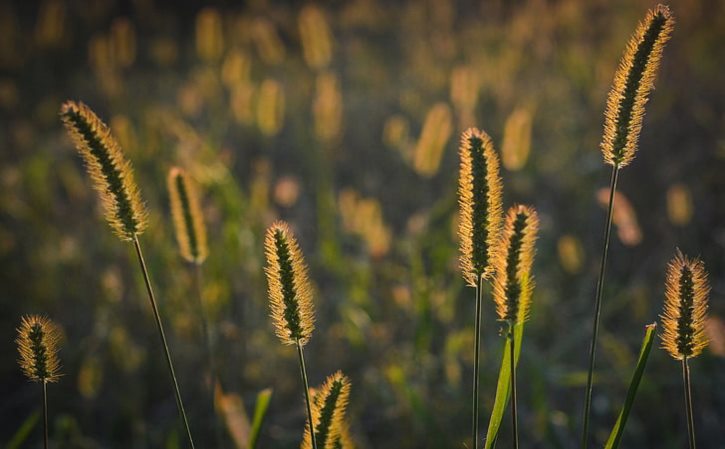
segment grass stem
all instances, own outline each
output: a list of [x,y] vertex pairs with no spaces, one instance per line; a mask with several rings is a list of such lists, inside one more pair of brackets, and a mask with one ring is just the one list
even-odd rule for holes
[[510,321],[509,326],[509,335],[510,351],[511,355],[510,359],[511,381],[512,421],[513,441],[513,448],[518,449],[519,445],[518,438],[518,423],[517,400],[516,377],[515,336],[514,325],[514,321]]
[[302,346],[298,339],[297,346],[301,375],[302,378],[306,403],[308,419],[310,431],[312,446],[313,449],[317,449],[316,436],[315,436],[313,419],[312,417],[311,402],[309,392],[309,387],[307,375]]
[[48,417],[47,394],[47,382],[43,381],[42,383],[43,389],[43,422],[44,444],[44,449],[48,449],[48,440],[49,442],[48,433]]
[[590,344],[589,360],[583,417],[583,428],[581,442],[581,448],[586,449],[588,442],[591,403],[596,346],[598,337],[602,296],[604,284],[605,269],[607,260],[611,230],[615,194],[618,177],[619,166],[613,166],[610,184],[609,201],[606,222],[603,239],[603,247],[596,292],[592,337]]
[[151,284],[150,279],[139,241],[138,237],[135,233],[133,237],[134,244],[138,258],[143,274],[150,302],[163,348],[166,360],[173,384],[177,405],[183,421],[191,449],[194,449],[194,445],[186,414],[180,392],[168,345],[162,323],[155,298]]
[[687,423],[689,443],[689,449],[696,449],[694,425],[691,390],[690,371],[687,357],[683,357],[682,362],[683,386],[684,386],[685,400],[687,419]]
[[482,304],[483,276],[479,276],[478,282],[475,288],[476,300],[475,310],[474,357],[473,390],[472,436],[473,444],[473,449],[478,449],[479,405],[478,407],[479,391],[480,365],[480,348],[482,312]]

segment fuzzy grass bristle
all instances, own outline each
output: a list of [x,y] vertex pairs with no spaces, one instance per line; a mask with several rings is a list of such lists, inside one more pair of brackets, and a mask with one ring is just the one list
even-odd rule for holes
[[177,241],[182,257],[189,262],[199,264],[203,263],[208,254],[206,229],[201,210],[197,191],[195,183],[185,171],[178,167],[172,167],[169,172],[167,180],[170,200],[170,204]]
[[49,383],[56,382],[60,376],[60,363],[57,354],[61,337],[60,329],[48,318],[36,315],[29,315],[22,318],[20,326],[17,330],[18,334],[16,341],[19,353],[19,363],[23,372],[31,381]]
[[459,187],[458,191],[460,212],[458,233],[460,240],[460,266],[467,284],[476,287],[481,276],[491,275],[493,252],[500,233],[502,217],[502,183],[499,170],[499,160],[490,138],[486,133],[475,128],[470,128],[462,134],[459,150],[460,162]]
[[639,25],[628,43],[615,75],[613,85],[608,97],[607,103],[603,141],[601,147],[605,162],[617,167],[624,167],[632,161],[635,155],[649,94],[654,87],[654,83],[664,47],[669,38],[674,27],[674,18],[667,6],[659,5],[648,12],[644,20]]
[[703,261],[696,258],[690,259],[677,250],[675,257],[668,265],[666,279],[664,308],[661,317],[663,331],[661,335],[662,347],[674,358],[680,360],[697,356],[708,345],[708,339],[705,332],[705,324],[707,312],[707,305],[710,289]]
[[105,217],[116,234],[123,240],[132,241],[135,235],[141,235],[147,224],[147,212],[140,196],[139,190],[133,176],[132,165],[125,157],[119,145],[106,124],[102,122],[90,108],[81,102],[68,101],[61,106],[60,116],[78,151],[84,160],[95,189],[99,194],[104,207]]
[[[351,388],[349,379],[338,370],[336,373],[328,377],[322,387],[314,391],[312,413],[317,445],[318,449],[334,449],[338,447],[349,447],[349,435],[343,431],[345,427],[344,418]],[[312,449],[310,430],[310,426],[306,426],[301,449]]]
[[308,277],[308,270],[301,251],[295,238],[286,222],[278,221],[271,225],[267,231],[265,241],[265,251],[267,262],[265,269],[268,282],[268,293],[270,301],[271,314],[277,334],[283,344],[294,345],[298,343],[304,345],[309,339],[314,328],[314,313],[312,301],[312,290]]
[[494,264],[495,272],[493,294],[497,313],[500,319],[515,323],[523,323],[528,317],[530,300],[534,285],[534,280],[531,274],[539,223],[537,212],[531,206],[515,205],[508,210],[502,234],[495,253]]

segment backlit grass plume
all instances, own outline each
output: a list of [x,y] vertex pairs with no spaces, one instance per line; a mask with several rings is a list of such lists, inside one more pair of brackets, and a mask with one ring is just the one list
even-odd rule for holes
[[61,334],[57,325],[47,318],[35,315],[30,315],[22,318],[20,326],[17,330],[18,334],[16,341],[18,346],[20,367],[26,376],[32,381],[42,383],[43,401],[43,414],[44,448],[48,449],[48,418],[47,395],[47,384],[57,382],[60,376],[60,363],[57,355]]
[[311,441],[310,428],[314,427],[317,444],[319,449],[334,449],[338,447],[349,447],[349,438],[348,434],[343,435],[345,410],[349,399],[350,385],[348,378],[338,371],[327,379],[321,388],[314,393],[312,414],[313,420],[313,425],[306,428],[301,449],[312,449]]
[[133,242],[146,287],[150,303],[163,349],[172,383],[179,414],[183,421],[190,447],[194,446],[171,356],[146,264],[138,237],[147,226],[147,213],[140,197],[139,190],[133,178],[133,171],[130,163],[125,157],[119,145],[107,126],[101,121],[91,109],[81,102],[67,101],[61,107],[60,116],[78,151],[84,159],[89,174],[104,206],[107,220],[116,234],[123,240]]
[[268,228],[265,239],[265,250],[267,262],[265,269],[267,277],[271,315],[277,335],[284,345],[296,345],[307,410],[307,415],[312,449],[318,449],[315,432],[312,428],[314,420],[303,351],[303,347],[309,339],[314,328],[314,314],[312,300],[312,289],[307,275],[308,270],[297,242],[286,222],[279,221],[274,223]]
[[663,330],[661,337],[664,349],[674,358],[678,360],[697,357],[707,345],[708,341],[705,331],[705,323],[707,311],[707,302],[710,290],[703,262],[698,259],[691,259],[685,256],[678,250],[675,257],[670,263],[667,270],[664,308],[661,317]]
[[608,97],[605,115],[604,131],[601,148],[605,162],[612,165],[607,216],[605,226],[599,272],[596,288],[584,405],[583,410],[581,448],[586,449],[588,444],[593,378],[606,265],[608,253],[614,203],[619,171],[633,160],[637,147],[639,135],[642,127],[646,103],[651,92],[664,47],[670,36],[674,25],[674,19],[667,6],[659,5],[648,12],[644,20],[639,25],[628,43],[615,75],[613,85]]
[[147,224],[147,212],[139,194],[139,190],[133,176],[132,165],[125,157],[119,145],[106,124],[102,122],[90,108],[81,102],[68,101],[62,105],[60,113],[63,122],[77,149],[83,158],[95,189],[99,193],[104,207],[105,217],[116,234],[123,240],[133,240],[133,235],[141,235]]
[[506,216],[504,227],[494,260],[495,273],[493,294],[497,313],[500,319],[510,322],[520,323],[526,320],[528,316],[531,294],[534,284],[531,274],[539,223],[537,212],[531,207],[519,205],[510,208]]
[[473,448],[478,449],[478,395],[479,385],[481,320],[483,279],[492,273],[492,259],[495,245],[500,233],[502,206],[502,188],[499,170],[499,161],[490,138],[486,133],[475,128],[470,128],[462,134],[459,150],[460,162],[459,185],[458,191],[460,212],[459,217],[460,263],[463,276],[468,285],[476,288],[476,295],[474,341],[474,372],[472,406],[472,434]]
[[460,156],[459,195],[460,217],[459,216],[460,264],[465,279],[469,286],[478,286],[480,276],[491,274],[491,261],[494,248],[499,236],[502,218],[502,185],[499,170],[499,160],[490,138],[486,133],[475,128],[470,128],[462,134],[459,152]]
[[532,207],[517,205],[510,208],[506,216],[503,231],[496,249],[493,264],[495,271],[493,286],[493,293],[497,313],[500,319],[508,323],[508,331],[507,335],[510,351],[510,389],[511,393],[513,444],[514,449],[518,449],[517,392],[516,386],[515,325],[522,325],[528,316],[530,302],[534,284],[533,278],[531,273],[539,224],[537,212]]
[[615,75],[613,85],[608,97],[603,140],[601,146],[605,161],[614,166],[624,167],[630,163],[634,157],[649,94],[654,87],[654,83],[664,47],[669,39],[674,26],[674,19],[667,6],[659,5],[648,12],[643,22],[641,22],[628,43]]
[[674,358],[681,361],[682,369],[689,442],[690,449],[695,449],[695,438],[691,388],[690,373],[688,361],[700,354],[707,345],[708,341],[705,331],[705,324],[707,312],[707,305],[710,289],[703,261],[696,258],[691,260],[678,250],[675,256],[668,266],[666,276],[664,309],[661,316],[662,330],[661,337],[664,349]]
[[60,332],[57,326],[47,318],[35,315],[30,315],[22,318],[18,332],[17,343],[20,356],[19,362],[22,370],[31,381],[49,383],[57,382],[59,378],[60,363],[57,355],[60,338]]
[[200,264],[206,259],[208,253],[206,233],[206,229],[199,203],[197,190],[194,182],[184,170],[178,167],[172,167],[169,172],[167,180],[171,209],[177,242],[182,257],[189,262]]
[[299,343],[303,345],[307,343],[314,328],[314,314],[312,300],[312,292],[307,273],[307,268],[300,249],[294,236],[286,223],[280,221],[275,223],[268,229],[265,241],[265,249],[267,260],[267,265],[265,269],[267,276],[271,314],[277,335],[283,344],[292,345]]

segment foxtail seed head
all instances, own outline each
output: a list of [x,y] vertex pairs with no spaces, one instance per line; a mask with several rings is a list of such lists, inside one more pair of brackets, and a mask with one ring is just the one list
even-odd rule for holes
[[497,313],[500,319],[522,324],[528,318],[529,306],[534,283],[531,273],[539,224],[537,212],[531,207],[519,205],[511,207],[507,213],[501,238],[497,247],[494,260],[495,276],[493,286],[493,295],[496,306]]
[[189,262],[200,264],[206,259],[208,252],[205,225],[202,214],[195,184],[189,175],[182,169],[178,167],[172,167],[169,172],[167,180],[170,202],[176,237],[182,257]]
[[16,341],[19,353],[19,363],[23,372],[31,381],[49,383],[56,382],[60,376],[60,363],[57,355],[59,342],[61,338],[59,328],[49,319],[41,316],[29,315],[22,318],[20,326],[17,330],[18,334]]
[[502,185],[499,169],[499,160],[490,138],[486,133],[475,128],[470,128],[462,134],[459,152],[460,156],[459,197],[460,215],[459,219],[460,257],[460,266],[467,284],[476,287],[481,276],[489,276],[492,272],[492,261],[494,248],[499,238],[502,218]]
[[613,85],[608,97],[605,118],[604,134],[601,146],[605,162],[614,166],[623,167],[629,164],[634,158],[649,94],[653,87],[664,46],[669,39],[674,26],[674,18],[667,6],[659,5],[652,10],[649,10],[644,20],[639,25],[628,43],[615,75]]
[[663,331],[661,335],[662,347],[675,359],[691,358],[699,355],[707,345],[708,341],[705,331],[705,325],[707,310],[707,303],[710,290],[703,262],[697,258],[690,259],[677,250],[675,257],[668,265],[665,286],[665,301],[662,315],[660,315]]
[[[338,371],[327,379],[321,388],[315,392],[312,401],[312,415],[317,447],[321,449],[335,449],[338,444],[342,444],[341,438],[344,425],[344,416],[350,393],[350,383],[348,378]],[[306,425],[301,449],[312,449],[309,425]]]
[[123,240],[132,240],[134,236],[142,233],[147,224],[147,212],[139,194],[139,190],[134,180],[132,165],[124,156],[120,147],[108,128],[91,109],[81,102],[68,101],[61,106],[60,116],[78,151],[84,159],[87,170],[93,182],[95,190],[99,193],[104,207],[106,219],[116,234]]
[[302,346],[307,343],[314,328],[314,314],[312,300],[312,289],[307,275],[308,270],[296,240],[286,223],[279,221],[271,225],[266,234],[265,243],[265,252],[267,260],[265,271],[267,275],[271,314],[276,330],[276,334],[284,344],[293,345],[299,342]]

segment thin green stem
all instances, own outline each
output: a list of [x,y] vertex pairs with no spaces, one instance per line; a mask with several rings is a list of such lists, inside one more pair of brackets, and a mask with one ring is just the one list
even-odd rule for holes
[[297,347],[300,366],[301,375],[303,383],[305,399],[306,401],[307,413],[312,445],[312,449],[317,449],[316,437],[314,430],[314,425],[312,415],[311,402],[309,392],[309,387],[306,369],[303,352],[302,346],[297,339]]
[[696,449],[692,401],[691,389],[690,372],[687,357],[683,357],[682,362],[683,385],[684,387],[687,421],[689,444],[690,449]]
[[482,298],[483,276],[479,276],[477,284],[475,288],[476,300],[475,308],[474,359],[473,388],[472,438],[473,442],[473,449],[478,449],[478,443],[479,409],[478,405],[479,391],[480,365],[480,348],[482,312]]
[[518,423],[517,400],[516,378],[515,343],[514,321],[509,321],[509,329],[510,333],[509,335],[510,351],[511,389],[512,413],[513,448],[518,449],[519,445],[518,432]]
[[200,263],[193,263],[194,276],[193,276],[197,298],[197,305],[201,322],[203,336],[204,340],[207,363],[209,371],[209,379],[205,386],[209,397],[211,412],[210,416],[211,424],[215,434],[216,443],[217,447],[221,447],[221,430],[217,422],[214,393],[217,377],[216,366],[213,353],[213,347],[210,324],[203,298],[203,277]]
[[194,445],[180,392],[164,330],[153,291],[148,272],[139,241],[138,237],[135,233],[133,240],[137,255],[143,274],[147,291],[159,334],[162,344],[168,368],[172,379],[177,406],[181,415],[185,428],[191,449],[194,449]]
[[603,247],[599,274],[597,283],[592,336],[590,344],[589,360],[583,417],[583,429],[581,441],[581,448],[586,449],[588,442],[591,403],[596,346],[598,337],[602,297],[604,282],[605,270],[609,246],[613,213],[614,199],[618,177],[619,168],[616,164],[612,170],[607,216],[603,239]]
[[48,417],[47,394],[47,382],[43,381],[42,383],[43,389],[43,422],[44,444],[44,449],[48,449],[48,440],[49,442],[48,433]]

